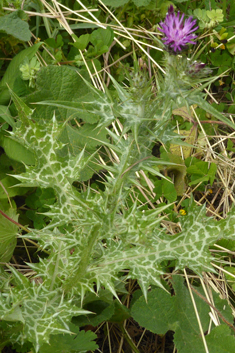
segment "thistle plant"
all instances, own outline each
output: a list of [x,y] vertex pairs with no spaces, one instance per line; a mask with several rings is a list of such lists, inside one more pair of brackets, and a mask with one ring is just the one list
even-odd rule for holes
[[[0,329],[5,342],[23,344],[30,342],[33,352],[41,352],[43,346],[50,347],[51,336],[62,334],[68,335],[74,331],[71,322],[73,317],[90,313],[82,307],[87,295],[92,293],[98,296],[101,288],[107,288],[118,300],[118,284],[129,278],[137,279],[146,301],[151,284],[163,288],[162,277],[166,271],[162,261],[169,260],[175,261],[175,270],[182,270],[188,267],[201,277],[202,271],[215,271],[211,263],[213,258],[208,248],[220,238],[234,238],[235,226],[235,216],[233,212],[226,220],[217,221],[206,217],[205,208],[192,205],[187,215],[179,219],[181,232],[171,236],[161,225],[167,205],[143,211],[137,199],[130,205],[135,189],[142,189],[140,174],[147,173],[161,178],[160,166],[172,163],[154,157],[151,152],[156,140],[164,143],[175,142],[180,143],[181,139],[169,124],[172,114],[172,109],[175,104],[188,106],[195,103],[224,121],[230,122],[203,100],[197,89],[193,91],[186,78],[187,72],[176,78],[176,74],[170,77],[175,67],[172,58],[188,44],[194,43],[195,20],[189,19],[183,23],[184,16],[175,16],[171,6],[165,22],[161,23],[165,44],[171,51],[167,54],[169,67],[155,98],[151,94],[151,88],[144,71],[139,69],[137,63],[129,76],[129,87],[125,88],[112,77],[110,77],[116,92],[115,98],[107,92],[103,92],[95,88],[85,80],[83,84],[89,91],[89,96],[75,102],[63,101],[42,101],[42,105],[62,107],[74,112],[83,119],[84,124],[92,125],[93,130],[105,130],[108,138],[101,142],[112,157],[106,164],[99,164],[99,150],[89,154],[85,147],[78,152],[69,146],[70,137],[78,131],[72,124],[73,115],[70,116],[68,139],[63,141],[63,133],[68,125],[66,118],[61,123],[55,114],[48,120],[38,116],[11,90],[12,98],[19,113],[19,120],[11,134],[11,138],[19,142],[34,153],[35,164],[25,166],[25,172],[14,176],[19,182],[20,186],[30,187],[53,188],[57,201],[52,205],[48,205],[49,210],[46,214],[50,220],[43,229],[29,229],[28,234],[19,236],[36,241],[47,256],[39,257],[39,262],[27,264],[34,274],[31,281],[16,270],[11,268],[11,276],[6,276],[0,292],[0,317],[2,321]],[[80,187],[76,187],[75,182],[81,184],[85,181],[81,174],[87,169],[105,170],[102,190],[96,191],[87,183]],[[119,136],[111,129],[117,118],[122,121],[123,129]],[[190,70],[202,69],[194,63]]]
[[[164,36],[162,39],[164,46],[165,57],[164,61],[166,73],[163,80],[159,82],[159,95],[163,98],[168,97],[170,103],[175,107],[184,106],[188,107],[193,104],[196,104],[208,112],[210,111],[216,117],[232,126],[227,119],[220,114],[207,103],[203,98],[204,96],[202,92],[207,85],[217,79],[217,77],[210,77],[212,70],[206,67],[204,63],[193,60],[185,56],[185,51],[189,45],[195,45],[197,36],[194,32],[199,28],[196,24],[196,20],[190,16],[188,19],[184,20],[185,16],[184,14],[180,15],[180,13],[175,14],[173,4],[169,8],[164,22],[160,22],[158,29]],[[199,83],[203,85],[198,86]]]

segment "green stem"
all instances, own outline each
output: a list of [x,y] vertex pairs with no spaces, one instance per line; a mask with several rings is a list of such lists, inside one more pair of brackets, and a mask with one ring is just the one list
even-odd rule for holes
[[114,181],[112,187],[109,191],[106,201],[106,207],[108,210],[111,204],[111,208],[112,208],[113,202],[113,198],[118,198],[119,196],[120,191],[123,185],[124,181],[128,174],[130,163],[129,164],[130,158],[130,154],[133,146],[133,142],[132,140],[127,149],[122,155],[119,165],[119,172]]
[[30,231],[22,225],[7,215],[7,214],[0,210],[0,214],[8,220],[19,227],[24,230],[24,231],[29,233]]
[[[49,23],[48,18],[47,18],[43,16],[43,20],[46,30],[48,37],[51,38],[52,36]],[[39,0],[37,0],[37,2],[40,8],[42,14],[45,13],[44,7],[41,1]]]
[[75,284],[81,282],[82,277],[83,278],[90,261],[93,246],[96,241],[96,240],[99,235],[100,224],[96,225],[95,225],[88,236],[89,240],[88,241],[87,246],[84,247],[79,265],[78,269],[77,270],[75,269],[74,273],[70,278],[66,284],[65,282],[64,289],[65,291],[69,291],[74,285]]
[[226,20],[227,10],[227,0],[223,0],[222,3],[222,7],[225,20]]
[[140,352],[133,342],[126,329],[123,325],[119,325],[120,328],[125,339],[128,343],[132,350],[136,353],[140,353]]
[[60,241],[58,251],[57,258],[54,269],[53,275],[51,279],[50,290],[51,291],[52,291],[54,286],[58,271],[60,258],[61,254],[62,241]]
[[129,0],[128,3],[127,3],[123,6],[121,10],[117,15],[117,19],[120,20],[121,20],[122,15],[124,14],[126,10],[129,5]]
[[[105,217],[107,218],[109,223],[108,228],[112,227],[117,208],[119,204],[118,199],[125,179],[130,172],[128,168],[130,165],[130,154],[133,147],[133,142],[131,142],[122,156],[120,163],[120,168],[118,174],[113,183],[107,195],[106,200],[106,208],[105,206],[106,213]],[[64,290],[68,291],[75,285],[73,284],[79,283],[86,273],[88,267],[90,262],[93,246],[99,236],[99,231],[102,227],[102,223],[98,223],[100,224],[95,225],[88,236],[88,241],[82,252],[81,257],[78,268],[74,272],[74,273],[67,281],[64,285]]]

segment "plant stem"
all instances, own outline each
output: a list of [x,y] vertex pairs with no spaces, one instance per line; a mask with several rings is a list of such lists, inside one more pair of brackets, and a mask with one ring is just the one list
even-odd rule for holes
[[25,227],[10,217],[5,213],[4,212],[0,210],[0,214],[8,220],[13,223],[19,227],[24,230],[24,231],[29,233],[30,231]]
[[100,224],[96,225],[95,225],[88,236],[89,238],[87,245],[87,246],[84,247],[82,254],[80,263],[78,268],[70,278],[67,283],[65,283],[64,289],[65,291],[69,291],[74,285],[75,284],[81,282],[81,278],[83,277],[86,272],[87,267],[89,263],[92,251],[93,245],[95,243],[96,239],[99,235]]
[[126,329],[123,325],[119,325],[120,328],[125,339],[128,343],[129,345],[135,353],[140,353],[140,352],[133,342],[129,334]]

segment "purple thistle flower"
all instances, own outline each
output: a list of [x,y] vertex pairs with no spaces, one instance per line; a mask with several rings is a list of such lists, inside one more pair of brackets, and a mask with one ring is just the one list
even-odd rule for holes
[[206,64],[201,62],[193,61],[192,63],[188,62],[186,66],[185,73],[186,75],[192,78],[198,78],[206,76],[210,75],[212,71],[211,69],[206,67]]
[[203,68],[204,70],[206,65],[207,64],[195,61],[194,62],[190,64],[187,71],[188,75],[195,76],[201,72],[203,72]]
[[192,32],[195,32],[199,28],[198,26],[194,27],[196,24],[196,20],[193,20],[193,17],[191,16],[183,22],[185,14],[180,17],[180,11],[175,16],[173,4],[169,8],[164,22],[160,22],[160,26],[163,28],[157,28],[166,36],[162,39],[169,52],[173,50],[175,54],[180,52],[189,44],[197,44],[193,40],[198,36]]

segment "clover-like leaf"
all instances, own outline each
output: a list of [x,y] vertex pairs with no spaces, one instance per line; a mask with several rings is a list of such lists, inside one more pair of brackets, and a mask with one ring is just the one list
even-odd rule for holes
[[211,11],[207,10],[206,12],[207,16],[211,19],[210,20],[216,23],[219,22],[223,22],[224,18],[223,11],[222,9],[212,9]]

